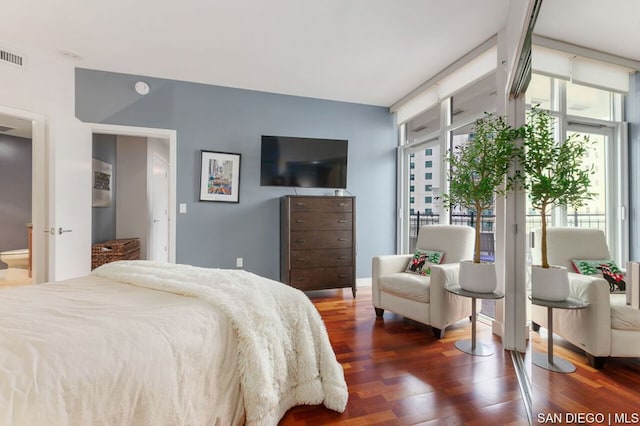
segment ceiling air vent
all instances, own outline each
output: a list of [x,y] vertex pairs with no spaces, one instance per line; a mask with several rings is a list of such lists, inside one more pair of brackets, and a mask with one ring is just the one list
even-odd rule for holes
[[0,47],[0,63],[6,63],[14,65],[23,68],[25,65],[25,59],[23,56],[10,51]]

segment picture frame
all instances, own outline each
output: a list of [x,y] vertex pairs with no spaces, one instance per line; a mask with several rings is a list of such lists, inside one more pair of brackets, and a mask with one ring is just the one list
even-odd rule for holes
[[201,150],[200,201],[207,201],[239,203],[240,175],[240,170],[241,154],[237,153],[222,152]]
[[92,207],[110,207],[112,202],[113,169],[111,164],[93,158],[92,161]]

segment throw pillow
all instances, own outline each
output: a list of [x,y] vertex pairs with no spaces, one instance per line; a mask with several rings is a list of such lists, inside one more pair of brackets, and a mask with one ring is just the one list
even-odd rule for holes
[[601,274],[605,280],[609,283],[610,288],[610,292],[624,292],[626,288],[625,277],[620,269],[613,260],[572,260],[574,267],[578,273],[586,275],[594,275]]
[[405,270],[405,272],[413,273],[425,276],[426,275],[430,275],[431,271],[430,264],[440,264],[444,258],[444,253],[439,251],[423,250],[417,249],[413,257],[409,262]]

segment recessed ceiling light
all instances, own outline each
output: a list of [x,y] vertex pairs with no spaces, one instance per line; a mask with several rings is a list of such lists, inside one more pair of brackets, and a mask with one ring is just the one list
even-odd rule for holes
[[70,59],[77,60],[82,60],[83,58],[82,56],[75,52],[67,50],[65,50],[60,52],[62,55]]
[[134,87],[136,92],[141,95],[145,95],[149,93],[150,89],[149,85],[145,82],[143,81],[139,81],[137,82],[136,82]]

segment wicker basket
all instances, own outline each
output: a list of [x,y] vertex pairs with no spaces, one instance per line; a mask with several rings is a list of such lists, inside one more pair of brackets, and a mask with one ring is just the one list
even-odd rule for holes
[[92,270],[106,263],[107,263],[119,260],[136,260],[140,258],[140,244],[139,239],[135,238],[130,239],[120,239],[110,240],[102,243],[94,244],[92,247]]

